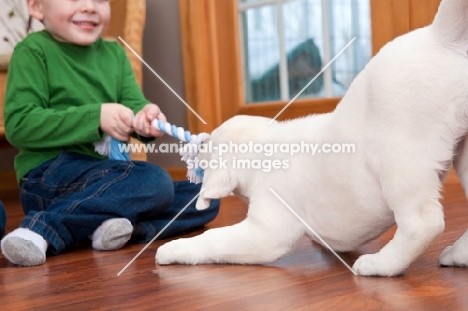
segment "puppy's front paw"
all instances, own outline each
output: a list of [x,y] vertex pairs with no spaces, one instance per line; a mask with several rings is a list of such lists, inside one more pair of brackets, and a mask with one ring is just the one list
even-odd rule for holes
[[439,265],[442,266],[449,266],[468,267],[468,251],[463,248],[458,248],[454,246],[450,246],[446,247],[439,257]]
[[160,265],[179,264],[196,264],[201,263],[201,253],[200,255],[201,247],[197,249],[195,241],[190,241],[193,239],[179,239],[174,241],[169,242],[159,247],[156,253],[155,258],[156,263]]
[[184,251],[182,239],[173,241],[169,242],[163,245],[158,248],[155,256],[155,260],[157,264],[162,265],[167,265],[177,263],[183,263],[179,261],[183,258],[188,256]]
[[386,276],[388,277],[400,275],[406,270],[396,265],[392,258],[385,258],[378,253],[375,254],[364,255],[358,258],[353,267],[357,274],[363,276]]

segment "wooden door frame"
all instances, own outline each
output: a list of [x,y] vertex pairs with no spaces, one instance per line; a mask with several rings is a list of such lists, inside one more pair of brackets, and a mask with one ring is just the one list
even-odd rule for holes
[[[184,74],[186,98],[188,103],[208,124],[203,124],[192,112],[188,111],[188,129],[194,133],[203,132],[210,132],[227,119],[238,114],[259,115],[274,117],[284,106],[287,102],[272,102],[257,104],[245,105],[242,77],[242,65],[237,0],[179,0],[181,23],[182,51],[184,66]],[[385,43],[410,30],[410,1],[416,0],[371,0],[372,34],[372,51],[374,55]],[[313,113],[326,113],[334,110],[341,98],[298,99],[277,119],[281,120],[293,118]]]

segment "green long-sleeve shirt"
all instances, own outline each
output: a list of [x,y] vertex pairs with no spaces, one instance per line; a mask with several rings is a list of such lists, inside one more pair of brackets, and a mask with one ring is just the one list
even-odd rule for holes
[[56,157],[64,150],[100,157],[94,150],[94,142],[102,140],[102,134],[99,130],[101,103],[120,103],[130,108],[136,113],[148,103],[135,80],[134,73],[123,49],[115,42],[108,42],[101,39],[89,46],[81,46],[57,41],[45,30],[30,35],[16,46],[9,67],[4,112],[5,128],[8,141],[20,150],[15,159],[15,168],[18,182],[31,170],[45,162]]

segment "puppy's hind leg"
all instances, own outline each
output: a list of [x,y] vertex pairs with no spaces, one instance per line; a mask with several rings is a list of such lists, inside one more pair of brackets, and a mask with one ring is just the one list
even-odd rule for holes
[[368,276],[396,276],[404,273],[411,263],[424,252],[437,237],[444,231],[444,220],[442,207],[439,201],[439,189],[440,181],[436,170],[429,171],[417,163],[409,161],[410,167],[405,167],[389,165],[382,171],[381,178],[382,190],[389,206],[394,213],[397,228],[394,238],[377,253],[361,256],[355,263],[353,267],[359,275]]
[[296,241],[304,232],[304,228],[287,209],[278,202],[264,197],[260,202],[251,201],[248,217],[240,223],[235,225],[221,228],[211,229],[196,237],[171,241],[158,248],[156,255],[156,263],[162,265],[179,263],[184,264],[232,263],[237,264],[260,264],[274,261],[290,251]]
[[[457,240],[452,246],[447,246],[439,257],[439,264],[442,266],[451,266],[468,267],[468,229],[463,236]],[[468,195],[468,134],[460,143],[457,149],[456,155],[454,161],[454,165],[456,172],[465,191],[465,195]]]
[[439,257],[439,264],[442,266],[449,266],[468,267],[468,230],[451,246],[446,247]]

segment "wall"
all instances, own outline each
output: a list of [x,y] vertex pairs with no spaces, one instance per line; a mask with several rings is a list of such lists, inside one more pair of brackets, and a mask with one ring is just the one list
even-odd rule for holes
[[[143,59],[184,99],[184,89],[180,35],[178,1],[156,0],[147,0],[147,16],[144,37],[144,42]],[[144,85],[143,89],[147,98],[161,107],[169,122],[178,126],[186,127],[186,109],[183,103],[179,101],[176,97],[150,70],[144,67]],[[148,154],[148,161],[155,163],[163,167],[184,167],[178,154]],[[0,149],[0,172],[13,171],[13,159],[16,153],[16,149]],[[177,143],[177,140],[170,137],[165,137],[158,140],[157,143]]]
[[[174,0],[170,1],[164,0],[147,0],[147,17],[144,38],[144,44],[143,57],[148,64],[159,75],[184,99],[184,90],[180,30],[178,1]],[[166,116],[168,121],[172,124],[186,128],[186,107],[148,68],[144,68],[143,88],[147,98],[159,106]],[[148,161],[155,163],[163,167],[181,167],[183,165],[178,154],[160,154],[148,154]],[[175,139],[166,135],[163,139],[158,139],[157,143],[179,143]]]
[[9,148],[5,149],[0,149],[0,173],[5,172],[9,172],[14,170],[14,164],[13,166],[14,157],[17,153],[17,150],[13,148]]

